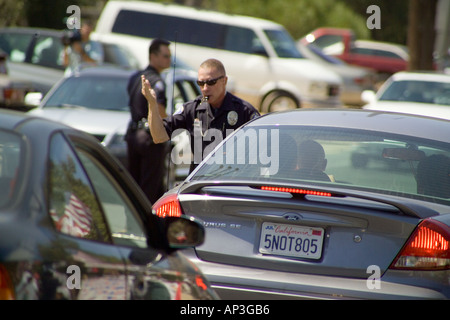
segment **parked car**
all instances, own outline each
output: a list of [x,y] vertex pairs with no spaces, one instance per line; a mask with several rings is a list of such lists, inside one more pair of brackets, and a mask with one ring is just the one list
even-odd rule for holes
[[[29,81],[35,90],[46,94],[51,88],[55,84],[64,76],[65,67],[63,61],[63,53],[64,47],[63,43],[64,31],[51,29],[39,28],[31,28],[11,27],[11,28],[0,28],[0,50],[2,50],[8,55],[7,66],[9,71],[9,75],[14,78]],[[138,64],[137,60],[129,50],[118,44],[110,44],[100,42],[103,53],[103,64],[111,64],[131,68],[137,68]]]
[[56,30],[32,28],[0,28],[0,48],[8,55],[8,59],[7,63],[10,76],[19,79],[24,79],[32,82],[32,84],[37,90],[46,93],[64,74],[64,69],[62,57],[63,44],[62,43],[62,33]]
[[3,110],[0,114],[0,215],[0,299],[216,299],[217,295],[197,267],[186,259],[179,249],[197,245],[203,241],[204,229],[195,219],[186,217],[164,221],[152,213],[149,201],[122,165],[94,138],[88,134],[57,122],[13,111]]
[[[127,85],[133,70],[111,67],[98,67],[81,70],[78,74],[63,78],[44,98],[38,107],[29,111],[30,114],[55,120],[92,134],[108,148],[112,154],[118,158],[127,168],[127,145],[124,139],[129,122],[131,118],[128,103]],[[196,83],[197,77],[194,71],[177,68],[175,74],[175,79],[173,83],[173,68],[162,73],[167,85],[167,114],[175,112],[171,108],[176,108],[184,103],[197,97],[201,93]],[[190,154],[182,154],[178,152],[173,153],[185,157],[172,162],[174,166],[171,171],[171,180],[185,178],[191,161]],[[187,135],[181,135],[173,140],[184,144],[189,143]]]
[[351,65],[336,57],[325,54],[321,49],[313,45],[307,46],[298,42],[298,49],[305,58],[313,60],[325,66],[336,73],[341,77],[343,84],[341,90],[340,100],[347,105],[351,105],[360,106],[364,104],[361,98],[361,93],[365,90],[375,90],[376,73],[373,69],[361,67],[355,65]]
[[[399,114],[352,109],[304,109],[267,114],[251,121],[232,134],[217,147],[182,184],[167,193],[154,204],[153,208],[160,217],[192,215],[203,221],[206,230],[205,243],[186,253],[203,271],[221,297],[225,299],[380,299],[450,299],[450,249],[450,122],[446,120]],[[387,167],[372,163],[366,167],[354,168],[350,157],[356,147],[373,143],[387,143],[380,156],[398,162],[398,166]]]
[[0,48],[0,108],[15,109],[26,111],[28,108],[25,104],[25,97],[27,93],[35,90],[30,82],[26,80],[16,79],[12,77],[8,74],[8,70],[6,64],[6,55],[3,55]]
[[374,110],[400,112],[446,119],[450,121],[450,74],[431,72],[408,72],[399,72],[391,76],[377,92],[369,90],[362,93],[362,98],[366,103],[363,108],[369,110]]
[[348,63],[364,67],[368,67],[376,70],[379,74],[379,81],[384,81],[390,75],[396,72],[406,70],[408,63],[409,55],[406,47],[398,44],[385,42],[364,40],[357,40],[353,31],[349,29],[335,28],[318,28],[301,39],[300,42],[307,45],[313,44],[323,50],[325,54],[333,55]]

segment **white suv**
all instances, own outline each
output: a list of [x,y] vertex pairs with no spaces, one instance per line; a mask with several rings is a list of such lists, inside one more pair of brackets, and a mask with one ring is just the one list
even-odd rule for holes
[[302,57],[289,33],[280,25],[270,21],[244,16],[232,15],[180,6],[138,1],[108,1],[98,21],[95,31],[92,35],[93,39],[109,42],[120,43],[130,48],[138,58],[143,68],[148,64],[148,49],[151,39],[162,38],[172,41],[172,52],[196,70],[203,61],[211,57],[219,59],[224,63],[228,76],[233,80],[235,87],[235,94],[251,103],[263,112],[302,107],[334,107],[341,106],[339,91],[342,81],[338,75],[315,62]]

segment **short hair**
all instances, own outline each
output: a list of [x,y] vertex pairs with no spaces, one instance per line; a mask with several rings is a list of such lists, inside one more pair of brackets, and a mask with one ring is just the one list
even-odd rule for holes
[[149,47],[149,55],[159,53],[161,45],[162,46],[169,46],[170,44],[170,42],[164,39],[155,38],[151,43]]
[[226,72],[224,66],[222,62],[216,59],[210,58],[201,63],[200,68],[206,68],[204,67],[214,68],[218,71],[224,75],[226,75]]

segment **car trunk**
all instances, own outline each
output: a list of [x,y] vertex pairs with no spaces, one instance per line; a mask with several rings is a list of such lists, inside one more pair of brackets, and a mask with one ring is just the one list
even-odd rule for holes
[[368,278],[368,267],[374,265],[380,268],[381,274],[388,268],[420,220],[420,218],[383,201],[377,201],[357,195],[349,196],[341,193],[327,192],[321,193],[316,190],[307,190],[295,188],[287,189],[282,186],[272,186],[266,190],[261,190],[261,186],[241,184],[232,185],[220,184],[204,184],[199,187],[182,190],[178,197],[184,213],[202,219],[206,228],[206,243],[195,249],[199,258],[206,261],[280,271],[330,275],[359,278]]

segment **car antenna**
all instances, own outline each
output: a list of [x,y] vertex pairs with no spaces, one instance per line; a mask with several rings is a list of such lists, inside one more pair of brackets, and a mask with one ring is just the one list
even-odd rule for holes
[[[171,94],[172,96],[170,108],[170,115],[168,116],[173,116],[174,110],[174,106],[175,100],[174,102],[175,88],[175,82],[176,60],[176,56],[177,52],[176,51],[177,39],[178,31],[175,31],[174,52],[173,66],[172,71],[173,71],[172,80],[172,92]],[[172,121],[170,121],[171,125],[171,131],[170,129],[171,134],[169,138],[169,147],[168,145],[169,151],[167,157],[167,176],[166,191],[168,191],[170,187],[170,178],[171,164],[172,142],[172,134],[173,130],[172,125],[173,127]]]

